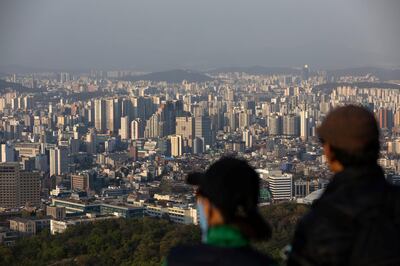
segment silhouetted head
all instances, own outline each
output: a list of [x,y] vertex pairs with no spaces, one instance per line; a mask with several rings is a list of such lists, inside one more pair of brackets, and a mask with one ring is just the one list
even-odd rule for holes
[[379,142],[379,129],[374,114],[367,109],[359,106],[352,105],[348,105],[343,107],[339,107],[330,112],[317,130],[318,135],[324,147],[324,151],[331,168],[334,172],[340,172],[344,167],[357,166],[376,164],[379,156],[380,145]]
[[271,228],[261,216],[258,211],[258,206],[260,186],[259,176],[251,166],[246,161],[230,157],[224,157],[214,163],[203,173],[193,173],[188,176],[187,183],[198,186],[198,198],[203,201],[203,205],[205,205],[206,213],[210,226],[214,226],[220,224],[229,224],[237,227],[245,235],[249,238],[267,240],[271,234]]

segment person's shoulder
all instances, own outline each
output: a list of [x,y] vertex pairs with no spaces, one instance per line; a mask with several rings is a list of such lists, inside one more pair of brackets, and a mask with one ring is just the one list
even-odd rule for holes
[[249,255],[249,257],[253,258],[254,260],[262,263],[262,265],[278,265],[276,261],[274,260],[269,256],[254,249],[250,247],[246,247],[245,249],[246,249]]
[[[250,247],[231,248],[219,247],[203,244],[199,244],[197,245],[185,245],[172,248],[167,259],[169,263],[167,265],[184,265],[184,263],[188,263],[191,265],[244,265],[242,264],[251,265],[277,265],[275,261],[270,257],[257,251]],[[220,264],[222,260],[224,262]]]
[[201,257],[201,254],[203,254],[204,246],[203,244],[198,244],[196,245],[181,245],[173,247],[169,252],[169,253],[166,260],[168,266],[181,265],[200,265],[202,262],[205,263],[204,258]]

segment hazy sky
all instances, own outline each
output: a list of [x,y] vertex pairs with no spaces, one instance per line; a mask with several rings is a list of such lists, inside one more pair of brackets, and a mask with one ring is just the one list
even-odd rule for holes
[[89,68],[106,69],[132,69],[155,70],[179,68],[204,69],[226,66],[299,66],[307,63],[315,68],[334,68],[356,66],[400,66],[400,0],[208,0],[4,0],[0,0],[0,65],[19,65],[32,67],[66,69],[85,69]]

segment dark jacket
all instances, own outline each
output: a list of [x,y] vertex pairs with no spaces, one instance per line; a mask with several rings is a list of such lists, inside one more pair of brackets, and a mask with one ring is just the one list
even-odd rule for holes
[[[400,265],[400,226],[391,226],[399,223],[400,212],[398,188],[391,186],[386,182],[382,169],[376,165],[356,168],[347,168],[343,171],[335,175],[320,199],[316,200],[312,206],[310,211],[298,224],[292,245],[292,250],[289,256],[288,265]],[[375,243],[372,238],[379,239],[379,236],[385,236]]]
[[251,248],[247,240],[235,229],[228,226],[220,226],[222,227],[212,228],[208,231],[207,244],[200,244],[189,246],[180,246],[173,248],[170,252],[164,265],[171,266],[201,266],[199,265],[221,266],[225,265],[234,266],[244,265],[249,266],[262,266],[277,265],[274,261],[267,256],[260,253]]

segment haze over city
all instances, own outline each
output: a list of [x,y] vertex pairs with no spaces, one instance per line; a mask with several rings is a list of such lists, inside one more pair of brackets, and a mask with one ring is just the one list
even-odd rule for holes
[[400,65],[400,54],[398,50],[400,43],[400,2],[395,0],[376,1],[372,0],[354,0],[322,1],[318,0],[248,1],[215,0],[192,1],[171,0],[167,1],[106,1],[102,0],[72,1],[6,1],[0,3],[0,67],[15,65],[34,68],[68,70],[97,69],[133,69],[149,71],[183,68],[198,70],[206,70],[220,67],[243,66],[301,66],[307,63],[317,69],[369,66],[396,67]]

